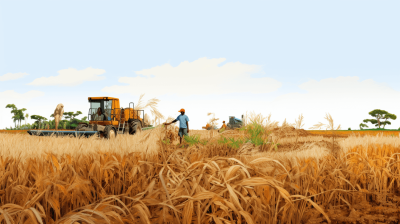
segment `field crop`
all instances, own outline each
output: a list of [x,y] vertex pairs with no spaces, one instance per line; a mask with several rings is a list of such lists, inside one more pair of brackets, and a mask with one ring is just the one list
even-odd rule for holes
[[[400,137],[387,135],[350,135],[337,138],[333,141],[331,136],[309,132],[288,126],[271,128],[263,126],[267,130],[258,136],[264,141],[259,145],[254,144],[257,138],[244,131],[223,131],[191,130],[189,134],[193,143],[180,145],[176,130],[159,127],[133,136],[120,134],[117,139],[108,140],[96,138],[42,137],[0,133],[0,223],[369,223],[398,223],[400,211],[399,183],[400,169]],[[243,143],[236,149],[229,141],[242,139]]]
[[338,136],[339,137],[346,137],[352,135],[356,135],[363,136],[367,135],[372,136],[380,135],[387,136],[392,136],[399,137],[400,135],[400,131],[380,131],[382,130],[376,131],[362,131],[364,130],[356,131],[350,131],[352,130],[346,131],[318,131],[314,130],[312,131],[308,131],[310,134],[324,136],[332,136],[333,134]]
[[[27,130],[0,130],[0,133],[17,134],[28,134],[27,131],[29,130],[25,129]],[[58,129],[58,131],[70,131],[75,129]],[[45,130],[56,130],[54,129],[42,129]]]

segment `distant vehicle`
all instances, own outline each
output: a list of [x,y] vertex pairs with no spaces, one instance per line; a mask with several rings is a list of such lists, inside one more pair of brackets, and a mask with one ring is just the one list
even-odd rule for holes
[[[235,129],[243,127],[243,125],[244,125],[242,120],[238,118],[237,118],[234,116],[229,116],[229,123],[227,125],[227,129]],[[242,118],[243,120],[243,116],[242,114]]]

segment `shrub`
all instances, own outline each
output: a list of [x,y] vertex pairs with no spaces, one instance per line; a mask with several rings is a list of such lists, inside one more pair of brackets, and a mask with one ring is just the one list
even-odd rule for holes
[[263,138],[262,138],[265,133],[265,130],[262,125],[261,125],[257,123],[252,123],[244,128],[244,129],[248,136],[248,140],[250,140],[256,146],[262,145],[266,143],[265,142]]
[[192,136],[184,136],[184,139],[189,145],[190,146],[198,144],[201,144],[206,145],[207,143],[207,141],[205,140],[200,140],[200,135],[194,135]]
[[232,147],[232,148],[239,149],[241,145],[245,142],[244,140],[239,138],[240,139],[235,140],[232,136],[232,138],[227,138],[222,136],[218,141],[218,143],[222,144],[226,144]]
[[192,136],[184,136],[184,139],[189,145],[190,146],[200,143],[200,135],[194,135]]

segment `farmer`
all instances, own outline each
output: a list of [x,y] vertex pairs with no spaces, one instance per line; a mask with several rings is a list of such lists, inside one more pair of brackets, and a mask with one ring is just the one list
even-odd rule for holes
[[220,131],[222,129],[226,129],[227,127],[225,123],[225,121],[223,121],[223,123],[221,127],[218,131]]
[[180,122],[179,127],[179,131],[178,133],[180,137],[180,145],[182,142],[183,135],[187,136],[189,132],[189,127],[188,123],[189,119],[187,115],[185,115],[185,111],[186,110],[182,109],[181,110],[177,112],[180,112],[181,114],[175,120],[169,123],[164,123],[164,125],[169,125],[178,121]]

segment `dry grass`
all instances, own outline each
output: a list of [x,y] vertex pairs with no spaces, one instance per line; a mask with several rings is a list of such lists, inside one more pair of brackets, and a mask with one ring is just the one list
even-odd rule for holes
[[94,153],[101,151],[113,153],[117,153],[122,155],[131,153],[146,152],[149,156],[157,155],[159,147],[154,139],[159,137],[164,134],[162,128],[157,128],[145,131],[133,136],[129,135],[118,135],[117,139],[108,140],[94,136],[87,138],[59,137],[44,137],[9,134],[0,134],[0,143],[1,145],[0,156],[9,157],[32,158],[41,158],[47,153],[53,153],[54,155],[61,156],[68,154],[72,156],[79,156]]
[[[340,137],[348,137],[352,135],[361,136],[375,136],[379,135],[388,136],[392,136],[399,137],[400,135],[400,131],[334,131],[334,134]],[[312,134],[320,136],[330,136],[332,135],[332,131],[326,131],[312,130],[314,131],[309,131],[310,134]]]
[[[309,135],[301,130],[302,116],[294,124],[297,129],[288,124],[280,127],[267,118],[258,116],[265,128],[272,131],[280,144],[278,151],[261,152],[249,142],[237,149],[216,142],[221,136],[244,137],[245,132],[235,131],[215,132],[213,137],[206,130],[191,130],[189,135],[200,135],[200,139],[209,141],[206,145],[198,144],[185,149],[176,144],[176,126],[160,127],[134,135],[121,135],[113,140],[60,137],[41,137],[0,133],[0,223],[216,223],[358,223],[371,222],[396,223],[400,213],[399,180],[400,138],[388,136],[352,136],[336,139],[332,146],[332,137]],[[340,153],[335,157],[331,152],[331,147],[340,147]],[[170,137],[173,144],[162,143]]]
[[138,110],[143,110],[149,108],[150,108],[150,111],[153,116],[153,120],[150,120],[149,115],[147,114],[145,114],[145,119],[146,123],[154,125],[158,125],[162,122],[159,122],[164,119],[164,115],[159,111],[157,107],[160,100],[156,98],[153,98],[147,101],[147,102],[145,105],[143,98],[145,94],[141,94],[139,98],[138,102],[135,106],[135,111]]

